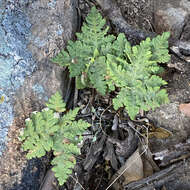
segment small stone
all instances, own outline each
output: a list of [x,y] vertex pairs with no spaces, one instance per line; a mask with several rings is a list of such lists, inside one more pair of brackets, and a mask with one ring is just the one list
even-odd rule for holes
[[54,113],[54,118],[60,119],[58,118],[60,118],[60,114],[57,112]]
[[32,114],[37,114],[38,111],[33,111]]
[[185,19],[188,13],[184,10],[181,8],[174,8],[172,6],[165,10],[160,9],[156,11],[155,16],[155,26],[156,32],[161,34],[162,33],[166,31],[170,31],[172,37],[177,39],[179,38],[182,31],[182,29],[185,23]]
[[190,42],[180,41],[179,44],[179,49],[180,53],[186,56],[190,56]]
[[180,104],[179,109],[182,113],[189,117],[190,117],[190,103],[186,104]]

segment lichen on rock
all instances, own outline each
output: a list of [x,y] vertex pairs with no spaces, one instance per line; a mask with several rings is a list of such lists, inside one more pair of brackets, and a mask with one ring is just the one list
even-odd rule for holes
[[[71,39],[76,30],[77,22],[77,15],[75,6],[76,0],[52,0],[48,1],[40,0],[0,0],[0,98],[3,97],[3,100],[0,104],[0,176],[6,174],[11,175],[5,179],[0,177],[0,189],[6,188],[1,184],[7,184],[7,188],[15,183],[20,184],[22,174],[21,170],[25,167],[26,162],[18,163],[18,160],[23,156],[15,151],[20,151],[17,144],[14,148],[14,151],[10,150],[14,147],[11,147],[17,140],[18,133],[13,131],[23,127],[24,121],[32,111],[43,109],[44,104],[50,96],[58,90],[65,94],[69,83],[69,79],[67,74],[63,69],[56,65],[51,63],[49,59],[59,52],[61,48],[64,47],[67,40]],[[25,181],[25,185],[18,186],[19,189],[25,189],[21,187],[27,186]],[[18,155],[16,160],[14,159],[15,155]]]
[[13,121],[14,117],[13,112],[13,106],[12,97],[17,89],[24,83],[25,77],[31,75],[35,69],[36,65],[34,59],[33,61],[32,55],[27,49],[28,41],[28,37],[30,34],[30,29],[31,25],[26,15],[20,10],[14,11],[9,4],[5,4],[4,0],[0,0],[1,7],[0,8],[2,14],[0,14],[0,21],[1,25],[0,30],[0,95],[5,95],[5,100],[0,106],[0,156],[4,147],[5,140],[8,130],[7,126],[10,126]]

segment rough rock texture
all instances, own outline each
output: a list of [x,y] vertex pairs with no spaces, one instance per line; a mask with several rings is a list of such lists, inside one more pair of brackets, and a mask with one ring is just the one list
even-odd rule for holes
[[166,77],[169,78],[167,87],[165,87],[168,92],[169,96],[170,103],[166,105],[164,105],[154,111],[148,113],[148,118],[155,122],[155,126],[159,127],[163,127],[172,132],[173,135],[169,138],[165,139],[155,139],[151,140],[152,148],[153,146],[153,151],[163,150],[164,148],[172,146],[174,144],[184,141],[190,134],[190,127],[189,129],[190,118],[181,113],[179,109],[179,105],[184,103],[188,103],[189,102],[190,92],[190,66],[188,63],[184,63],[182,61],[174,59],[174,57],[172,57],[172,63],[170,64],[176,65],[182,63],[183,63],[183,67],[183,71],[179,71],[177,70]]
[[[20,151],[20,144],[18,140],[19,128],[23,127],[24,121],[32,111],[38,110],[43,107],[44,103],[55,91],[59,90],[63,92],[63,95],[69,95],[67,90],[69,86],[69,79],[66,72],[63,72],[63,69],[48,60],[59,52],[65,45],[68,39],[72,38],[77,26],[77,17],[76,0],[0,0],[0,101],[0,177],[0,190],[9,189],[13,183],[20,183],[22,174],[21,169],[25,168],[26,162],[23,155]],[[25,184],[20,186],[17,185],[16,189],[38,189],[39,184],[34,180],[35,176],[39,180],[40,171],[38,174],[32,175],[28,174],[30,180],[29,184]],[[29,163],[30,170],[37,171],[39,167],[35,167],[35,160]],[[38,161],[38,166],[43,164]],[[26,173],[31,172],[25,169]],[[31,184],[36,183],[35,187]],[[6,151],[3,152],[6,146]]]
[[122,14],[127,22],[128,23],[131,25],[141,29],[144,29],[148,31],[153,31],[153,27],[152,22],[153,22],[154,4],[154,0],[140,0],[142,1],[136,0],[126,0],[128,1],[120,0],[115,0],[117,1],[122,13]]
[[[187,21],[184,27],[183,26],[183,31],[181,35],[179,45],[178,45],[180,53],[181,53],[186,56],[190,56],[190,13],[187,19]],[[190,5],[189,6],[190,8]]]
[[168,0],[164,1],[160,0],[156,0],[154,4],[155,10],[154,17],[154,21],[155,29],[157,33],[161,33],[165,31],[170,31],[173,38],[178,39],[180,39],[181,36],[184,28],[187,22],[188,17],[190,14],[190,2],[187,0]]
[[[179,110],[179,104],[189,102],[190,90],[190,78],[189,74],[190,68],[189,64],[182,61],[172,56],[171,63],[167,65],[173,65],[175,71],[167,76],[168,80],[168,85],[167,89],[169,94],[170,103],[162,106],[153,112],[149,112],[148,116],[151,120],[155,121],[155,125],[158,126],[164,127],[172,132],[174,134],[168,139],[164,140],[154,139],[152,142],[152,146],[154,150],[161,150],[168,146],[172,146],[172,144],[183,141],[190,133],[189,125],[190,119],[183,114]],[[155,28],[157,33],[161,33],[165,31],[170,31],[176,46],[183,55],[189,55],[190,25],[190,1],[186,0],[169,0],[163,1],[159,0],[154,3],[155,8],[154,21]],[[181,69],[176,66],[180,64],[183,68]]]
[[[155,1],[155,5],[156,9],[154,16],[154,20],[155,30],[157,33],[161,33],[165,31],[170,31],[171,33],[172,39],[171,37],[170,41],[173,46],[173,49],[175,53],[180,55],[182,59],[186,60],[188,63],[190,59],[190,1],[188,0],[168,0],[164,1],[158,0],[159,1]],[[183,57],[186,56],[188,57]]]

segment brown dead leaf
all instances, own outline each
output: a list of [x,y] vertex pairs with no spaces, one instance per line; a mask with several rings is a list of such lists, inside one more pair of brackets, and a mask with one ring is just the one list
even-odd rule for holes
[[152,175],[154,171],[153,172],[153,168],[149,161],[146,159],[144,159],[143,162],[143,167],[144,177],[147,177]]
[[149,138],[154,137],[161,139],[162,138],[168,138],[171,134],[172,133],[167,130],[163,128],[157,128],[152,132],[148,133]]
[[[115,190],[119,190],[123,189],[124,185],[128,184],[128,183],[142,179],[144,176],[143,169],[143,165],[140,154],[139,153],[139,149],[137,149],[131,156],[131,157],[127,159],[125,163],[112,177],[109,184],[112,184],[113,182],[112,188]],[[121,178],[117,178],[122,176],[122,180],[118,180]]]
[[165,184],[162,188],[162,190],[167,190],[165,186]]
[[143,165],[141,157],[139,153],[139,150],[137,149],[126,162],[125,165],[121,168],[123,169],[122,171],[126,169],[126,170],[123,175],[125,179],[123,184],[125,185],[126,184],[130,183],[130,182],[139,180],[143,178],[144,176],[143,169]]
[[186,104],[180,104],[179,109],[184,115],[185,113],[185,115],[190,117],[190,103]]
[[148,132],[147,134],[147,130],[143,129],[142,132],[143,135],[146,136],[148,135],[149,138],[155,137],[158,138],[168,138],[172,133],[166,129],[165,129],[161,127],[155,127],[152,123],[148,123]]
[[[144,177],[146,177],[151,176],[154,172],[155,170],[156,172],[160,171],[159,167],[157,165],[154,161],[152,155],[152,153],[149,147],[147,147],[146,152],[141,156],[143,164]],[[140,152],[143,152],[144,150],[145,145],[146,147],[146,140],[144,139],[143,138],[140,144],[139,143],[139,148]]]

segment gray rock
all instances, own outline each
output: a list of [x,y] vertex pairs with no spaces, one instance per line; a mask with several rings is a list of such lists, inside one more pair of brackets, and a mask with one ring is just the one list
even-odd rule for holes
[[180,38],[181,41],[190,41],[190,13],[188,17],[187,16],[187,21],[183,29],[183,31]]
[[155,6],[154,4],[155,10],[154,16],[155,20],[155,24],[154,22],[155,29],[157,33],[161,33],[165,31],[170,31],[173,38],[175,39],[179,39],[183,31],[183,27],[186,25],[187,17],[189,16],[190,10],[190,4],[188,0],[165,0],[167,1],[157,0],[159,1],[155,1]]
[[[68,39],[72,38],[77,26],[77,17],[76,0],[0,0],[0,97],[3,101],[0,104],[0,154],[1,156],[7,142],[13,140],[7,137],[7,136],[13,128],[12,126],[22,127],[23,120],[33,111],[41,109],[50,96],[58,90],[62,92],[65,96],[69,83],[69,79],[66,72],[60,67],[50,62],[49,59],[59,52],[65,45]],[[0,159],[0,175],[1,177],[2,166],[2,160],[6,157],[9,151],[9,146],[6,151]],[[0,179],[0,188],[1,186],[2,180]]]
[[185,42],[181,41],[179,43],[179,49],[180,53],[181,53],[186,56],[190,56],[190,40],[189,42]]
[[168,92],[169,96],[170,103],[163,105],[155,110],[156,111],[150,111],[147,116],[150,120],[154,121],[155,128],[156,127],[162,127],[171,132],[173,134],[168,138],[164,139],[160,139],[156,138],[150,139],[150,143],[153,152],[157,151],[161,151],[165,149],[166,147],[168,148],[178,143],[182,142],[189,137],[190,133],[189,122],[190,124],[190,118],[185,116],[184,114],[180,112],[179,107],[180,104],[184,103],[189,102],[190,91],[189,80],[189,67],[188,66],[188,70],[184,73],[180,72],[176,73],[172,76],[170,76],[170,80],[171,80],[168,85],[168,88],[165,87]]
[[187,12],[185,11],[181,8],[175,8],[171,7],[165,10],[160,10],[156,11],[155,16],[155,28],[156,32],[161,34],[162,33],[166,31],[170,31],[172,36],[172,37],[177,39],[179,38],[182,31],[182,29],[184,25],[185,21],[185,17],[187,16]]

